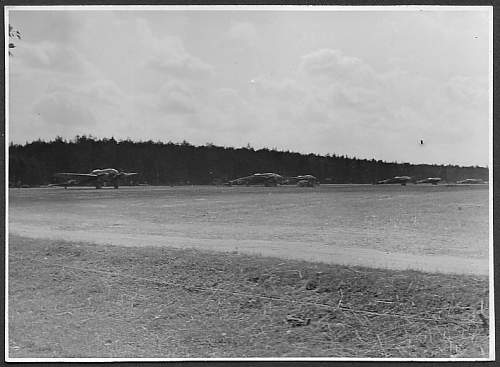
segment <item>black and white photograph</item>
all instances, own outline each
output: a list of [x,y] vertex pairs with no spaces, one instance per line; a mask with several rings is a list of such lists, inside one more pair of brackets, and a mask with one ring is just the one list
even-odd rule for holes
[[489,6],[373,6],[197,5],[31,6],[5,6],[5,228],[5,361],[14,362],[101,361],[487,361],[495,359],[493,256],[493,8]]

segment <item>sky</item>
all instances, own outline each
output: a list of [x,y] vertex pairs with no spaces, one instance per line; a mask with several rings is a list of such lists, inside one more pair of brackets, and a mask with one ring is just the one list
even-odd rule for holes
[[183,142],[238,147],[250,145],[257,149],[265,147],[304,153],[347,155],[353,157],[415,163],[474,165],[487,166],[489,162],[490,88],[490,9],[478,7],[471,10],[445,10],[441,7],[400,11],[366,9],[343,11],[333,8],[311,11],[306,7],[296,10],[254,8],[250,10],[213,8],[175,10],[171,8],[127,9],[34,10],[29,8],[9,10],[9,23],[22,34],[9,58],[9,141],[22,144],[39,138],[47,140],[60,136],[68,139],[84,134],[102,138]]

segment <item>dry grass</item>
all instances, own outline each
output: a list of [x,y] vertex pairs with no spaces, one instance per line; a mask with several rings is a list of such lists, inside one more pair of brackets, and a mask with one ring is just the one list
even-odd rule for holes
[[488,280],[481,277],[420,273],[415,271],[394,271],[310,263],[228,253],[218,253],[166,248],[129,248],[29,239],[11,236],[9,247],[9,357],[398,357],[426,358],[435,357],[488,357],[488,332],[478,314],[488,315]]

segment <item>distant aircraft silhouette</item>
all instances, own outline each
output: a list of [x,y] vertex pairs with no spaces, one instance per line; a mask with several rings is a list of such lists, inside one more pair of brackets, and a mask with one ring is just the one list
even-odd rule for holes
[[51,186],[61,186],[65,188],[65,189],[69,186],[81,185],[86,184],[92,183],[98,189],[102,188],[104,182],[112,182],[115,189],[119,188],[119,181],[121,178],[133,176],[139,174],[134,172],[130,173],[122,172],[112,168],[108,168],[106,169],[96,169],[87,174],[81,173],[56,173],[53,177],[65,178],[67,181],[50,185]]
[[282,183],[284,179],[282,176],[274,173],[255,173],[254,175],[239,178],[229,181],[225,183],[226,186],[239,185],[257,185],[272,186],[276,186]]
[[298,176],[286,178],[284,182],[286,184],[296,184],[297,186],[304,187],[313,187],[320,184],[320,182],[315,176],[309,175],[300,175]]
[[437,185],[442,179],[438,177],[431,177],[427,178],[416,181],[416,185],[417,184],[429,183],[433,185]]
[[468,178],[470,179],[460,180],[462,181],[457,181],[457,184],[482,184],[487,183],[484,180],[480,179]]
[[404,186],[411,180],[411,177],[407,176],[395,176],[395,177],[383,180],[377,181],[377,184],[400,184]]

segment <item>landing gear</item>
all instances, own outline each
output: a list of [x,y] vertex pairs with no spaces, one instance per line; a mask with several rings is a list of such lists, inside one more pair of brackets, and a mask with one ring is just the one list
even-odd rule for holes
[[103,183],[99,182],[98,183],[97,182],[95,186],[96,188],[97,189],[101,189],[102,188],[102,184]]
[[306,180],[300,180],[297,184],[297,186],[302,187],[313,187],[314,185],[314,183],[310,181]]
[[114,184],[114,188],[117,189],[119,188],[119,185],[116,181]]

